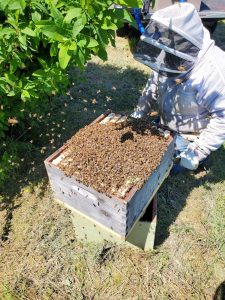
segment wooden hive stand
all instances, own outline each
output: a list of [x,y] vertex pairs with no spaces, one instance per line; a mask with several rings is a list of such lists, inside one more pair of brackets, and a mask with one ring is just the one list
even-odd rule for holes
[[109,244],[115,244],[121,246],[141,249],[145,251],[154,249],[155,236],[157,220],[157,197],[155,196],[152,200],[143,216],[133,227],[125,239],[122,239],[117,235],[107,230],[107,228],[97,223],[76,211],[72,210],[71,216],[72,220],[75,230],[77,239],[83,243],[96,243],[104,245],[105,243]]

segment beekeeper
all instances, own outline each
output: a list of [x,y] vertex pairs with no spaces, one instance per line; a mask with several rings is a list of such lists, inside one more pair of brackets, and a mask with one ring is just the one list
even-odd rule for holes
[[216,150],[222,145],[225,140],[225,52],[218,48],[210,37],[208,30],[204,28],[200,18],[194,6],[189,3],[183,3],[170,6],[155,12],[140,39],[140,43],[134,56],[136,60],[150,67],[153,71],[145,87],[132,116],[136,118],[142,118],[150,112],[152,103],[157,102],[160,118],[160,123],[167,128],[178,133],[176,144],[177,149],[180,153],[180,165],[188,169],[193,170],[197,169],[200,162],[206,158],[211,152]]

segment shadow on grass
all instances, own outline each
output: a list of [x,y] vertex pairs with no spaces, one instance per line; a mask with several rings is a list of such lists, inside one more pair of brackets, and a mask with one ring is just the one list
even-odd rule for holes
[[225,298],[225,281],[221,283],[218,287],[215,292],[215,295],[213,296],[213,300],[224,300]]
[[[170,225],[174,223],[177,217],[182,210],[186,204],[187,199],[191,191],[195,188],[202,186],[207,190],[211,190],[211,185],[216,183],[225,181],[225,148],[221,147],[218,151],[215,152],[210,155],[206,166],[204,170],[202,168],[194,173],[188,171],[183,174],[169,176],[161,188],[158,194],[158,219],[156,235],[156,240],[155,245],[158,246],[164,242],[170,234]],[[202,176],[198,176],[199,173]]]

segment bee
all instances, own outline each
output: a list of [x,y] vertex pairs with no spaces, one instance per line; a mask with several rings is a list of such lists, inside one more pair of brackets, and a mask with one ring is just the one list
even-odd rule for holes
[[13,126],[19,123],[19,121],[14,117],[8,119],[8,123],[12,126]]
[[179,65],[177,69],[180,71],[186,71],[185,67],[182,65],[180,65],[180,67]]

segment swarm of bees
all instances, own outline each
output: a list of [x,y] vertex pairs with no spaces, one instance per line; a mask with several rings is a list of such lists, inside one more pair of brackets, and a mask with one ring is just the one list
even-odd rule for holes
[[126,194],[134,185],[138,188],[141,188],[151,174],[159,165],[163,155],[167,148],[169,141],[158,134],[154,127],[144,120],[128,119],[126,121],[117,123],[109,122],[103,125],[98,123],[89,125],[78,131],[67,143],[67,149],[59,166],[67,176],[75,177],[76,180],[110,197],[115,196],[125,198]]

